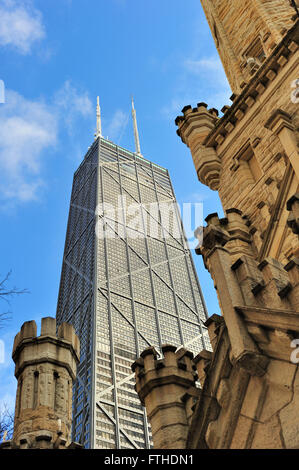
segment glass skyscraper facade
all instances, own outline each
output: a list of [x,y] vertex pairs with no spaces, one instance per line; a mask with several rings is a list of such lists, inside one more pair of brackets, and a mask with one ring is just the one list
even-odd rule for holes
[[131,364],[146,347],[154,345],[159,353],[162,344],[168,343],[185,347],[196,353],[205,348],[209,349],[209,339],[204,323],[207,316],[191,255],[184,233],[168,171],[138,155],[124,149],[101,137],[97,137],[74,175],[57,310],[57,322],[67,321],[73,324],[81,341],[81,358],[73,391],[73,440],[80,442],[88,448],[151,448],[151,435],[145,412],[134,389],[135,380],[131,370]]

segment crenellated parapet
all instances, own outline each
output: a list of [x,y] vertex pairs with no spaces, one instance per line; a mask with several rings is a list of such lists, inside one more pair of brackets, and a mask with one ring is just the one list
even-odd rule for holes
[[37,327],[35,321],[25,322],[20,331],[16,336],[14,342],[12,356],[15,363],[15,376],[18,382],[16,399],[14,429],[13,438],[9,446],[20,448],[65,448],[69,446],[74,447],[74,444],[70,444],[71,436],[72,406],[72,388],[76,375],[76,370],[80,355],[80,349],[79,340],[72,325],[65,323],[61,323],[56,334],[56,322],[55,318],[46,317],[41,320],[41,334],[37,337]]
[[[236,209],[226,210],[226,218],[219,219],[217,214],[211,214],[206,218],[207,226],[197,231],[200,235],[200,244],[196,249],[196,253],[203,256],[204,262],[214,281],[219,297],[224,281],[221,277],[220,266],[224,269],[227,282],[231,286],[235,285],[234,291],[231,295],[234,299],[234,303],[271,308],[280,308],[296,310],[298,302],[294,300],[294,293],[299,293],[297,279],[294,273],[297,269],[297,263],[288,263],[284,266],[279,260],[269,257],[259,260],[252,234],[252,228],[249,219]],[[289,207],[294,206],[295,211],[296,197],[294,196],[289,202]],[[222,305],[223,300],[219,299]]]
[[[47,317],[41,319],[41,334],[37,337],[37,327],[35,321],[30,321],[23,324],[19,333],[15,336],[12,354],[15,364],[15,375],[17,380],[25,368],[33,364],[48,362],[58,365],[67,369],[73,381],[76,376],[76,369],[80,354],[80,345],[79,340],[72,325],[64,322],[59,327],[56,335],[56,322],[55,318]],[[64,354],[59,354],[59,347]]]
[[178,116],[175,122],[178,127],[177,133],[185,144],[189,147],[191,152],[198,178],[202,183],[208,185],[211,189],[216,190],[218,189],[219,181],[219,176],[221,168],[221,162],[213,147],[206,147],[204,144],[205,139],[214,128],[218,120],[218,111],[215,109],[207,109],[207,103],[199,103],[195,109],[188,105],[182,109],[183,116]]
[[185,448],[188,430],[188,419],[190,416],[190,409],[194,399],[198,394],[195,384],[197,377],[192,360],[194,354],[182,348],[178,350],[176,347],[169,345],[162,345],[163,358],[159,360],[155,348],[151,347],[144,350],[139,359],[132,364],[132,369],[135,373],[136,381],[136,389],[142,404],[146,407],[149,421],[151,425],[154,443],[155,448]]

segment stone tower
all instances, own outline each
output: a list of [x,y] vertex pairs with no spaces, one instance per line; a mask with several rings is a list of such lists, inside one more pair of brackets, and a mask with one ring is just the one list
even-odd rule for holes
[[194,371],[192,362],[193,354],[184,348],[180,348],[177,352],[175,346],[165,344],[162,347],[163,359],[157,359],[157,353],[155,348],[151,347],[144,350],[139,359],[132,364],[132,369],[135,373],[136,379],[136,390],[140,398],[142,403],[146,408],[151,425],[155,448],[185,448],[188,435],[188,419],[192,413],[188,407],[190,399],[186,407],[182,400],[181,397],[187,397],[187,391],[192,390],[191,396],[199,397],[194,386],[197,375]]
[[256,70],[272,53],[277,45],[281,42],[287,31],[293,25],[295,12],[289,0],[201,0],[216,46],[224,67],[230,86],[235,94],[239,94],[249,81]]
[[[298,131],[299,123],[299,54],[298,50],[299,34],[299,18],[287,0],[214,1],[202,0],[214,37],[219,29],[219,41],[218,48],[233,90],[233,104],[222,108],[223,116],[219,118],[217,109],[209,109],[206,103],[199,103],[196,107],[184,106],[183,115],[176,118],[177,132],[185,144],[190,148],[198,178],[203,183],[219,193],[224,211],[235,207],[247,216],[258,261],[270,256],[285,264],[298,254],[298,242],[292,231],[287,202],[298,191],[299,177]],[[249,58],[258,59],[258,53],[254,48],[257,40],[265,50],[263,60],[249,61],[242,69],[243,51],[250,50]]]
[[41,335],[37,337],[37,329],[35,321],[25,322],[20,331],[15,337],[12,356],[15,363],[15,376],[18,382],[16,396],[15,415],[13,439],[1,445],[5,448],[42,448],[47,449],[72,447],[77,446],[70,443],[72,412],[72,386],[76,376],[76,368],[79,361],[79,341],[72,326],[66,323],[61,324],[56,335],[56,319],[48,317],[41,320]]
[[[190,149],[199,181],[219,193],[225,215],[224,219],[213,213],[206,218],[207,226],[196,230],[199,242],[196,252],[201,255],[214,283],[223,316],[213,315],[206,321],[213,352],[205,350],[183,364],[179,357],[180,353],[167,347],[164,359],[157,360],[153,351],[145,350],[134,364],[137,391],[146,408],[153,430],[155,448],[252,448],[299,448],[299,357],[299,246],[298,241],[299,225],[299,21],[298,2],[294,0],[201,0],[233,92],[231,106],[223,106],[221,118],[218,111],[201,102],[195,107],[188,105],[176,119],[177,133]],[[193,379],[192,370],[197,373],[200,385]]]

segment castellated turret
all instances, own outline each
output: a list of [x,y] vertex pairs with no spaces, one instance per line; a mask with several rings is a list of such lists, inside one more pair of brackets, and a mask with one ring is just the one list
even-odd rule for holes
[[[199,181],[218,193],[225,216],[220,219],[215,212],[206,217],[207,226],[198,228],[195,233],[199,240],[195,253],[201,255],[214,283],[222,316],[213,315],[205,322],[213,351],[201,350],[194,359],[186,359],[186,370],[182,369],[178,353],[167,346],[168,354],[161,363],[148,348],[135,363],[136,388],[151,423],[155,448],[212,449],[278,449],[299,447],[299,350],[298,346],[299,330],[299,111],[299,24],[298,1],[274,0],[200,0],[204,10],[232,92],[231,105],[224,105],[219,116],[217,110],[200,101],[195,108],[187,104],[176,119],[177,134],[190,150]],[[187,383],[194,366],[197,372],[201,389]]]
[[29,321],[24,323],[20,331],[15,337],[12,355],[15,365],[15,376],[18,382],[16,396],[15,415],[13,439],[1,445],[5,448],[42,448],[47,449],[73,447],[79,446],[71,442],[72,398],[72,386],[76,376],[76,368],[79,361],[80,353],[79,341],[74,329],[70,324],[64,323],[60,325],[56,335],[56,322],[55,318],[46,317],[41,320],[41,334],[37,337],[37,327],[35,321]]
[[146,407],[152,430],[154,444],[155,448],[178,449],[186,447],[188,431],[188,426],[190,414],[190,403],[193,404],[193,396],[198,397],[199,392],[195,385],[197,374],[192,363],[193,354],[182,347],[179,351],[174,345],[162,345],[163,359],[157,359],[157,353],[154,347],[150,347],[143,351],[140,358],[132,364],[132,369],[135,373],[136,379],[136,390],[142,403]]
[[176,118],[175,122],[178,127],[177,133],[185,144],[190,148],[198,178],[202,183],[208,185],[213,190],[217,190],[219,186],[219,177],[221,169],[221,161],[215,150],[212,146],[207,147],[204,144],[206,138],[215,127],[218,120],[218,112],[215,108],[207,109],[207,103],[202,102],[197,104],[197,108],[193,108],[189,105],[184,107],[182,111],[183,115]]

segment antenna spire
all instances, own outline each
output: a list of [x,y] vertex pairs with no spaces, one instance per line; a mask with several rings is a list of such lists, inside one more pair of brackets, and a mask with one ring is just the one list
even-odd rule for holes
[[141,156],[140,144],[139,137],[138,129],[137,125],[136,110],[135,111],[133,96],[132,97],[132,114],[134,131],[135,147],[137,155]]
[[99,96],[97,96],[97,113],[96,111],[97,117],[97,126],[95,136],[95,138],[102,137],[101,117],[101,112],[99,100]]

